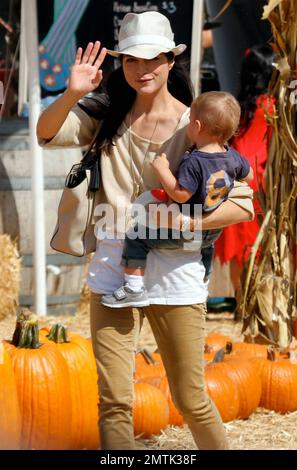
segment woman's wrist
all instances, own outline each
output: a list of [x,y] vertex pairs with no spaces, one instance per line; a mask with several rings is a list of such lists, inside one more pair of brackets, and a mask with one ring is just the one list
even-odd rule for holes
[[204,230],[219,229],[234,224],[248,221],[252,220],[249,212],[241,207],[230,201],[224,201],[217,209],[213,211],[203,215],[202,218],[194,218],[190,216],[185,215],[181,212],[178,219],[174,222],[179,226],[181,231],[185,231],[188,230],[192,232],[199,229]]
[[64,98],[67,103],[71,108],[84,96],[85,96],[84,94],[70,90],[68,88],[64,91],[63,96]]
[[202,230],[202,221],[201,217],[195,217],[184,214],[181,211],[180,216],[180,230],[183,231],[187,231],[194,232],[200,230]]
[[181,213],[180,216],[180,230],[183,231],[193,231],[193,226],[194,222],[193,218],[188,215]]

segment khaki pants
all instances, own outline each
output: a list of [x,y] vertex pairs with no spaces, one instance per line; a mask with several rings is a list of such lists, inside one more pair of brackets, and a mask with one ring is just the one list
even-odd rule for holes
[[[224,427],[218,412],[206,393],[204,386],[204,361],[203,357],[205,328],[205,316],[206,312],[204,303],[190,306],[154,305],[142,309],[149,321],[164,363],[173,400],[189,427],[199,449],[227,449]],[[99,423],[101,438],[101,448],[111,450],[135,449],[132,412],[134,359],[143,316],[141,310],[134,308],[123,308],[115,309],[106,307],[100,304],[100,294],[91,294],[91,331],[94,351],[98,368],[100,401],[99,412]]]

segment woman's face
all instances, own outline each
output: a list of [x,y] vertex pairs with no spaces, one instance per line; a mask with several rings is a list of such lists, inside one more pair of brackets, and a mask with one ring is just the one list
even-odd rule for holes
[[153,94],[160,90],[165,85],[167,89],[167,83],[169,72],[174,65],[174,61],[168,61],[167,57],[163,52],[153,59],[143,59],[130,56],[127,55],[123,57],[123,63],[122,61],[124,75],[128,84],[139,94]]

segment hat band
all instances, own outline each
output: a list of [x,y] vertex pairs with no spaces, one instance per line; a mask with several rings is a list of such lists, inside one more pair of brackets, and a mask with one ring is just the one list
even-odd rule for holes
[[119,51],[123,51],[129,47],[133,46],[142,45],[157,45],[161,47],[165,47],[169,49],[171,49],[175,47],[175,43],[172,41],[168,39],[163,36],[153,35],[134,35],[136,36],[131,36],[121,41],[119,41]]

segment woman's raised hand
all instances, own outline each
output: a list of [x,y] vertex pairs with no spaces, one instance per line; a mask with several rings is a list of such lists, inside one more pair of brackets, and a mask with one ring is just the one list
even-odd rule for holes
[[81,97],[95,90],[100,85],[103,76],[102,71],[100,68],[106,56],[106,48],[102,48],[100,52],[100,42],[96,40],[95,44],[89,43],[84,51],[79,47],[77,51],[74,65],[72,67],[71,74],[69,79],[68,90],[78,96]]

